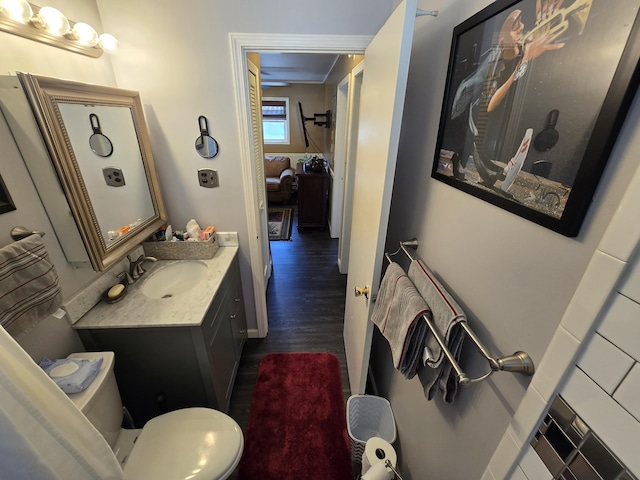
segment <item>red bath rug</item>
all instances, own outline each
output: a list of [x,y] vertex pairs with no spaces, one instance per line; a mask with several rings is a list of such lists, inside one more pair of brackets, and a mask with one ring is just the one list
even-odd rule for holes
[[278,353],[265,355],[260,364],[245,437],[245,447],[239,469],[238,480],[298,480],[303,479],[326,480],[352,480],[351,465],[339,362],[335,355],[327,353]]

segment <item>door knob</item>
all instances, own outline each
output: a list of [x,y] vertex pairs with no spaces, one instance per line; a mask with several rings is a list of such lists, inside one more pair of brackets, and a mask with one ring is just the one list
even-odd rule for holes
[[355,290],[355,296],[358,297],[363,296],[363,294],[365,298],[368,299],[369,292],[369,288],[368,286],[362,287],[357,287],[356,285]]

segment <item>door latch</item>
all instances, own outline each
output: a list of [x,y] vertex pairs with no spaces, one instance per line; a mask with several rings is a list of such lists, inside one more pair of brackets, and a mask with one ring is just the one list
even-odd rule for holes
[[364,296],[368,301],[369,297],[369,288],[368,286],[362,287],[357,287],[356,285],[355,290],[355,296],[357,297]]

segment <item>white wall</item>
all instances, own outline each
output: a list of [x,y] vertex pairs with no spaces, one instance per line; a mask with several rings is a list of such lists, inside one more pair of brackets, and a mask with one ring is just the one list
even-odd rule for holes
[[[10,231],[13,226],[20,225],[45,232],[44,242],[59,275],[64,298],[68,298],[97,276],[91,269],[74,269],[67,263],[29,174],[4,120],[0,118],[0,143],[3,147],[0,171],[17,208],[15,211],[0,215],[0,245],[11,243]],[[5,33],[0,33],[2,52],[0,56],[0,73],[5,76],[19,71],[111,86],[116,85],[109,54],[95,59]],[[69,327],[65,320],[49,317],[35,328],[28,336],[18,340],[37,361],[44,355],[57,358],[66,355],[74,350],[83,350],[77,336]],[[94,26],[99,32],[103,32],[97,7],[94,2],[79,2],[72,0],[52,0],[46,4],[59,9],[74,21],[84,21]]]
[[[434,271],[465,309],[471,326],[495,355],[507,355],[519,350],[527,351],[538,366],[637,164],[633,154],[640,142],[639,105],[634,105],[614,150],[580,234],[577,238],[564,237],[430,178],[443,95],[453,28],[487,5],[490,1],[452,2],[436,0],[418,6],[441,12],[437,18],[417,18],[387,244],[388,250],[396,250],[398,241],[417,237],[421,243],[417,253]],[[454,404],[448,406],[439,397],[430,403],[423,397],[418,379],[407,381],[392,368],[387,343],[376,334],[373,355],[373,368],[380,392],[391,401],[400,433],[396,445],[400,452],[401,470],[411,478],[480,478],[520,402],[531,379],[507,373],[494,374],[489,380],[462,390]],[[467,344],[461,363],[462,369],[477,377],[487,369],[486,362]]]
[[[11,138],[10,131],[1,133],[8,136],[1,143],[6,146],[0,168],[8,188],[17,207],[16,211],[0,216],[0,245],[11,242],[10,229],[17,224],[51,233],[45,236],[45,241],[62,281],[63,294],[67,297],[71,295],[92,278],[93,270],[75,270],[68,266],[52,231],[20,154]],[[5,33],[0,33],[2,52],[0,56],[0,73],[5,76],[19,71],[111,86],[115,86],[115,79],[109,54],[96,59],[74,53]],[[84,21],[94,26],[98,31],[102,32],[101,23],[96,5],[91,2],[76,2],[72,0],[54,0],[47,4],[59,9],[74,21]]]
[[[116,86],[115,79],[109,54],[96,59],[64,50],[6,33],[0,33],[2,41],[2,56],[0,56],[0,73],[4,75],[21,71],[91,83],[98,83],[110,86]],[[62,0],[51,0],[46,4],[60,10],[70,19],[76,22],[85,22],[90,24],[100,33],[104,33],[98,9],[94,1]]]
[[[640,470],[636,445],[640,429],[637,398],[639,385],[637,371],[640,343],[638,315],[640,294],[640,270],[639,265],[640,225],[637,221],[637,207],[640,202],[640,167],[632,176],[630,184],[619,203],[606,231],[588,266],[521,402],[491,459],[482,480],[517,479],[541,479],[545,468],[529,444],[548,406],[558,392],[622,462],[637,476]],[[638,126],[634,118],[627,119],[627,132]],[[637,144],[640,135],[636,134],[634,139]],[[632,148],[634,143],[628,143],[627,147]]]
[[[597,330],[580,342],[573,340],[583,349],[576,361],[572,362],[567,380],[560,387],[558,393],[628,469],[637,476],[640,471],[640,459],[637,454],[637,442],[640,435],[640,405],[637,400],[640,393],[640,293],[640,259],[636,256],[635,260],[627,264],[616,259],[620,264],[618,272],[627,267],[621,287],[612,289],[612,299],[608,299],[608,306],[599,317]],[[533,407],[534,403],[530,401],[530,414],[518,413],[519,427],[513,421],[510,429],[513,440],[521,440],[523,453],[516,468],[509,478],[522,478],[536,480],[552,477],[548,469],[530,445],[531,435],[516,435],[515,430],[521,430],[523,434],[531,431],[531,425],[539,425],[541,410]],[[500,461],[496,452],[492,459],[487,475],[488,479],[500,478],[503,472],[500,468],[501,463],[508,466],[510,462]],[[556,348],[552,355],[557,359],[566,358],[574,352],[574,348]],[[567,339],[572,338],[562,326]],[[535,380],[532,385],[538,390]]]
[[[243,281],[248,307],[253,305],[244,199],[238,156],[243,139],[238,137],[228,33],[234,32],[374,34],[389,15],[393,2],[385,0],[302,2],[292,0],[227,2],[195,0],[188,2],[156,1],[97,0],[105,29],[120,39],[120,52],[113,58],[93,59],[1,33],[3,48],[0,70],[4,73],[20,70],[141,91],[162,187],[171,221],[177,227],[192,218],[228,231],[239,231]],[[424,17],[417,19],[388,245],[415,236],[420,239],[419,255],[434,269],[467,311],[472,326],[495,354],[504,355],[519,349],[529,352],[538,364],[553,335],[635,167],[631,152],[637,149],[639,108],[635,104],[610,160],[580,236],[574,239],[563,237],[429,178],[453,27],[488,4],[487,0],[464,1],[420,0],[419,8],[440,10],[438,18]],[[380,388],[392,402],[398,425],[398,449],[405,478],[480,478],[524,394],[529,380],[506,373],[495,374],[490,380],[463,390],[454,405],[425,401],[417,381],[405,381],[392,370],[384,344],[376,343],[373,360]],[[50,228],[23,164],[16,152],[3,158],[0,169],[19,210],[0,216],[0,243],[9,243],[8,230],[16,223],[39,229]],[[93,271],[71,271],[51,235],[44,238],[60,272],[67,297],[94,278]],[[194,151],[198,115],[207,115],[212,134],[220,144],[220,154],[213,160],[202,160]],[[94,2],[50,1],[74,20],[100,25]],[[51,337],[35,342],[57,350],[69,349],[75,338],[66,326],[48,323],[40,330]],[[211,166],[220,172],[220,189],[197,188],[196,169]],[[485,367],[471,352],[463,358],[462,367],[471,374],[479,374]]]
[[[84,21],[94,26],[99,33],[107,31],[120,40],[120,51],[114,58],[107,55],[95,59],[1,32],[0,73],[9,75],[19,71],[141,91],[151,135],[153,152],[158,166],[161,186],[170,218],[176,228],[193,218],[206,225],[213,224],[220,230],[238,231],[240,236],[242,273],[250,329],[255,321],[251,276],[249,269],[246,218],[240,166],[238,159],[242,139],[238,137],[228,36],[230,32],[247,32],[369,34],[375,33],[391,11],[391,0],[359,1],[343,5],[338,1],[306,5],[290,0],[267,4],[258,1],[237,3],[196,1],[186,2],[151,2],[52,0],[47,4],[59,9],[74,21]],[[59,274],[65,300],[97,277],[91,269],[73,269],[67,264],[18,151],[8,146],[0,164],[0,170],[18,210],[0,216],[0,246],[12,242],[8,231],[17,224],[48,232],[45,242]],[[65,355],[78,347],[77,338],[65,322],[49,318],[23,341],[34,358]],[[194,143],[198,133],[198,115],[207,115],[212,134],[220,143],[220,154],[213,160],[204,160],[195,153]],[[196,178],[196,169],[211,166],[219,171],[221,187],[214,190],[198,188]],[[1,134],[9,140],[10,134],[2,121]],[[366,8],[369,14],[365,19],[360,13]]]
[[[295,0],[226,2],[161,0],[157,1],[98,0],[104,27],[119,39],[120,50],[113,60],[118,86],[140,91],[143,99],[162,191],[170,221],[176,229],[185,225],[190,218],[196,218],[201,224],[214,225],[221,230],[238,232],[240,243],[240,262],[249,329],[256,328],[247,233],[246,209],[239,158],[241,142],[251,141],[239,137],[233,82],[229,32],[296,34],[347,34],[354,35],[375,34],[391,12],[391,0],[376,0],[301,2]],[[206,160],[199,157],[193,146],[198,133],[197,119],[200,114],[208,117],[211,134],[219,142],[220,152],[216,159]],[[205,167],[215,168],[219,173],[220,187],[215,189],[198,188],[196,170]]]

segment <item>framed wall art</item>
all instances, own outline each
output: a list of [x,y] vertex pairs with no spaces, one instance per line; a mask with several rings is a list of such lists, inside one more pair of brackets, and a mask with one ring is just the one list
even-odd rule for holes
[[640,36],[636,19],[640,0],[499,0],[456,27],[454,31],[432,177],[566,236],[577,236],[600,178],[639,83]]
[[11,211],[16,210],[16,208],[13,202],[4,182],[0,174],[0,214],[6,213]]

